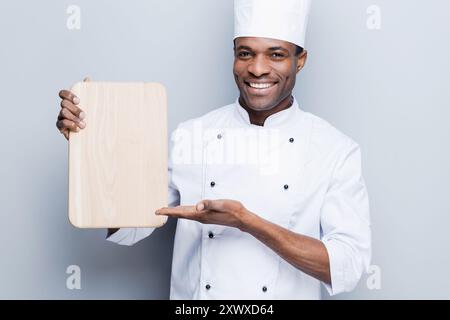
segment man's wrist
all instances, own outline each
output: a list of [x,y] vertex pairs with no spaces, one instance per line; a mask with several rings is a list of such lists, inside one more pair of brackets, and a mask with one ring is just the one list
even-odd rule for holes
[[252,212],[246,209],[245,210],[241,216],[241,221],[239,229],[243,232],[245,232],[250,233],[250,232],[255,224],[255,223],[259,218],[259,216],[258,216]]

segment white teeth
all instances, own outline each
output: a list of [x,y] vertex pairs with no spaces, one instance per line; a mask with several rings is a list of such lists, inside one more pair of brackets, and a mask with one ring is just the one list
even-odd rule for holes
[[249,85],[253,88],[261,89],[265,89],[270,87],[274,85],[274,83],[249,83]]

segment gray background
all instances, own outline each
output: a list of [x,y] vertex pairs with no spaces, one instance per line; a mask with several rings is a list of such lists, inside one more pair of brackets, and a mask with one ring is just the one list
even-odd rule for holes
[[[237,93],[232,76],[232,0],[104,1],[34,1],[0,1],[0,64],[1,116],[0,201],[1,205],[0,260],[0,298],[57,298],[68,299],[91,298],[168,298],[172,249],[175,221],[171,222],[134,247],[123,247],[104,241],[104,230],[77,230],[67,221],[67,143],[54,126],[59,107],[57,92],[88,75],[95,80],[128,81],[159,81],[168,88],[170,131],[177,123],[234,101]],[[446,233],[450,219],[450,202],[448,192],[450,153],[448,149],[450,105],[450,43],[450,2],[443,0],[344,0],[314,0],[307,42],[310,57],[298,80],[296,94],[302,108],[326,119],[358,142],[362,146],[364,171],[370,194],[373,229],[373,264],[381,267],[381,290],[367,289],[365,274],[356,291],[336,297],[345,299],[412,298],[450,298],[450,242]],[[66,268],[73,264],[81,266],[81,290],[67,290],[66,285]],[[381,30],[369,30],[366,26],[368,5],[380,6],[382,17]],[[81,7],[81,30],[68,30],[66,8],[72,4]]]

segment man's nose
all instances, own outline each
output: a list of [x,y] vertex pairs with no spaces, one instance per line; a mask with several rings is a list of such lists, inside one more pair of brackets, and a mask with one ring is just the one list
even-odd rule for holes
[[252,74],[256,77],[260,77],[266,74],[270,74],[270,66],[269,64],[263,56],[256,56],[251,62],[248,67],[248,72]]

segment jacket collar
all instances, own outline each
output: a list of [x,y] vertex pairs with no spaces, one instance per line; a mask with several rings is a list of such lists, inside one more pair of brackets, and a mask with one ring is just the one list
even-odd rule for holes
[[250,123],[249,115],[247,111],[239,102],[239,98],[236,99],[235,104],[235,115],[238,120],[245,125],[257,127],[262,128],[277,127],[287,125],[293,122],[298,120],[295,116],[299,113],[300,109],[297,101],[295,97],[294,98],[293,104],[288,108],[271,115],[266,119],[263,126],[254,125]]

